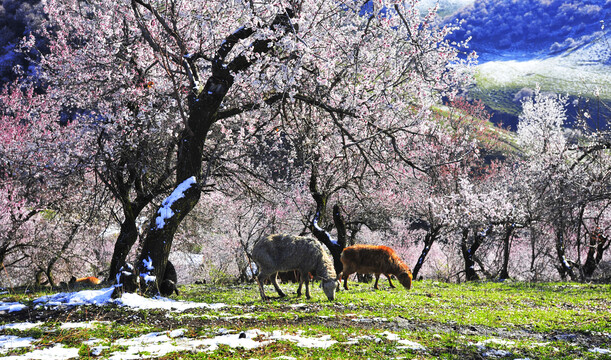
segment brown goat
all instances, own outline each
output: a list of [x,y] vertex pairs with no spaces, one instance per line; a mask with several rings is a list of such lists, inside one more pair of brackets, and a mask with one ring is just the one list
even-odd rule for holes
[[70,280],[70,284],[79,283],[85,285],[97,285],[101,283],[101,281],[99,278],[92,276],[87,277],[77,278],[73,276]]
[[371,273],[375,274],[375,283],[374,288],[378,290],[378,283],[380,274],[384,274],[388,279],[391,287],[395,288],[391,281],[390,274],[395,275],[399,281],[406,289],[410,289],[412,284],[412,273],[408,266],[403,262],[400,259],[393,249],[385,246],[359,244],[345,248],[342,253],[340,258],[343,265],[343,269],[342,276],[344,280],[344,288],[348,291],[347,280],[349,276],[354,273],[367,274]]

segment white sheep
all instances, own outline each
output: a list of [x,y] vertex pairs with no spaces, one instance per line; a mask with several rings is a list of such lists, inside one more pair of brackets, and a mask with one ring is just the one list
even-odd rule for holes
[[252,253],[252,259],[257,264],[259,271],[257,278],[262,299],[267,300],[262,283],[272,275],[271,280],[276,290],[281,297],[286,296],[278,285],[276,278],[277,272],[295,270],[300,272],[300,283],[296,294],[300,296],[303,282],[305,281],[306,293],[306,298],[310,300],[309,283],[309,273],[321,278],[323,290],[329,300],[334,300],[336,285],[336,275],[331,258],[325,251],[320,243],[316,240],[311,238],[281,234],[274,234],[258,240],[255,244]]

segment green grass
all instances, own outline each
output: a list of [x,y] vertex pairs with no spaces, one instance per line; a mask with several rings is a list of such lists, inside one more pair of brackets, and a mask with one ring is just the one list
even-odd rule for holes
[[536,69],[531,72],[517,73],[511,76],[497,78],[497,75],[512,70],[506,69],[502,63],[496,71],[478,69],[475,73],[475,86],[469,90],[469,94],[472,98],[480,100],[495,112],[501,114],[507,114],[514,117],[519,116],[522,110],[521,100],[515,100],[515,96],[521,89],[528,88],[533,89],[538,85],[543,92],[549,92],[568,96],[570,102],[580,99],[591,106],[592,110],[601,110],[600,117],[607,119],[610,115],[608,110],[597,105],[599,101],[607,106],[611,105],[611,90],[608,85],[609,77],[608,73],[610,67],[585,67],[589,70],[583,76],[570,73],[561,78],[538,73]]
[[[244,306],[255,306],[258,318],[291,318],[292,312],[279,313],[276,309],[300,302],[318,305],[302,316],[350,316],[354,313],[361,317],[393,319],[399,317],[409,320],[484,326],[490,327],[527,328],[542,332],[557,331],[601,331],[611,332],[611,285],[601,285],[553,283],[489,283],[479,282],[463,284],[451,284],[425,281],[415,283],[414,289],[407,291],[401,288],[376,291],[371,289],[371,284],[350,284],[350,291],[339,291],[334,302],[325,301],[324,296],[320,290],[314,292],[312,302],[292,295],[282,299],[276,298],[268,302],[261,302],[255,285],[223,288],[211,287],[212,291],[207,291],[205,286],[190,286],[183,289],[181,298],[193,301],[218,302],[240,306],[226,308],[222,311],[235,315],[244,315]],[[287,293],[293,292],[292,285],[283,285]],[[275,295],[271,287],[265,292]]]
[[[611,355],[594,352],[592,348],[611,349],[611,285],[566,283],[478,282],[457,284],[423,281],[414,283],[414,287],[408,291],[402,288],[390,289],[385,281],[379,291],[372,290],[372,284],[349,283],[350,290],[337,292],[335,301],[328,301],[318,286],[312,287],[312,300],[295,297],[296,284],[280,285],[289,296],[262,302],[256,283],[231,286],[194,285],[182,286],[179,300],[227,304],[219,309],[195,308],[178,314],[154,310],[133,310],[112,306],[103,308],[87,307],[72,309],[61,319],[46,322],[41,326],[27,330],[4,329],[0,334],[35,338],[34,346],[45,347],[59,342],[64,346],[78,349],[83,358],[107,358],[117,351],[125,351],[126,347],[115,342],[119,339],[130,339],[153,332],[166,332],[176,329],[186,329],[184,339],[207,339],[228,331],[235,334],[245,330],[258,329],[269,334],[276,332],[318,339],[325,337],[336,342],[326,348],[307,348],[287,340],[278,340],[251,350],[220,345],[215,351],[179,351],[165,355],[163,359],[219,359],[223,358],[250,359],[275,359],[281,356],[300,359],[356,359],[379,358],[434,359],[527,358],[534,359],[611,359]],[[85,328],[60,328],[62,320],[67,322],[101,320]],[[30,301],[36,298],[35,294],[12,295],[12,301]],[[403,346],[401,341],[409,341],[422,345],[426,350],[415,350]],[[0,355],[16,355],[26,353],[25,349],[13,349]],[[105,347],[99,354],[93,357],[92,349],[96,346]],[[96,345],[82,345],[86,340],[100,339]],[[268,295],[277,296],[269,285],[266,289]],[[5,316],[1,323],[12,323]],[[401,339],[389,338],[389,333]]]

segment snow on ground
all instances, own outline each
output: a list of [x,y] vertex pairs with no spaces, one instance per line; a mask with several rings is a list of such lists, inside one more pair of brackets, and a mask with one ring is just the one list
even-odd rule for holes
[[608,85],[611,81],[611,73],[609,66],[597,65],[584,66],[562,57],[554,57],[545,59],[536,59],[525,61],[491,61],[477,66],[478,78],[483,79],[484,83],[479,83],[485,87],[491,86],[531,87],[536,83],[540,84],[544,90],[556,88],[556,92],[567,92],[573,94],[595,95],[597,92],[603,98],[607,99],[611,98],[611,89]]
[[0,303],[0,311],[6,311],[11,312],[20,311],[26,308],[26,306],[22,304],[13,302],[4,302]]
[[611,70],[611,49],[609,45],[611,38],[609,34],[584,46],[552,57],[534,58],[524,61],[511,60],[505,61],[499,59],[482,63],[477,68],[479,85],[485,87],[533,87],[537,82],[543,90],[578,95],[594,96],[599,95],[604,99],[611,99]]
[[[109,344],[107,340],[91,339],[82,342],[90,347],[92,356],[97,356],[113,347],[122,349],[106,355],[111,359],[138,359],[145,355],[149,358],[159,357],[175,351],[210,352],[215,351],[221,345],[237,348],[251,349],[264,346],[277,341],[289,341],[300,347],[307,348],[327,348],[337,343],[330,335],[313,336],[305,336],[299,331],[293,334],[277,330],[266,332],[254,328],[239,333],[221,328],[213,338],[188,338],[186,329],[178,329],[172,331],[151,333],[128,339],[118,339]],[[96,290],[88,290],[44,296],[34,301],[34,307],[47,307],[115,304],[135,309],[164,309],[169,311],[180,312],[192,308],[220,309],[228,305],[221,303],[213,304],[179,301],[161,297],[147,298],[134,294],[125,294],[119,299],[111,299],[113,287]],[[78,358],[79,349],[65,347],[61,344],[36,349],[38,340],[31,337],[22,337],[11,335],[0,335],[0,356],[13,349],[26,348],[31,351],[21,355],[3,357],[3,359],[40,359],[49,360]],[[425,347],[412,341],[401,339],[398,335],[387,331],[381,335],[397,343],[399,348],[406,348],[425,351]],[[10,329],[18,331],[27,331],[45,324],[39,323],[20,323],[1,325],[0,330]],[[70,322],[59,325],[61,329],[90,328],[101,322],[93,322],[74,323]],[[25,309],[27,306],[17,303],[0,303],[0,308],[9,311],[13,308]],[[360,341],[362,339],[356,338],[344,343],[345,345]],[[294,304],[294,308],[299,309],[306,304]]]
[[37,349],[30,352],[22,355],[8,356],[2,358],[8,360],[26,360],[24,359],[33,360],[54,360],[73,359],[79,357],[79,348],[69,348],[65,347],[61,344],[56,344],[51,347],[41,349]]
[[9,335],[0,335],[0,354],[12,349],[31,346],[35,339],[30,337],[22,338],[17,336]]
[[222,303],[209,304],[174,300],[163,297],[147,298],[134,293],[126,293],[120,298],[114,300],[111,296],[115,287],[110,287],[97,290],[85,290],[77,292],[65,293],[60,293],[52,295],[44,296],[34,301],[35,306],[43,306],[47,307],[62,306],[93,305],[103,305],[112,303],[140,310],[153,309],[161,309],[181,312],[188,309],[195,308],[221,309],[227,305]]

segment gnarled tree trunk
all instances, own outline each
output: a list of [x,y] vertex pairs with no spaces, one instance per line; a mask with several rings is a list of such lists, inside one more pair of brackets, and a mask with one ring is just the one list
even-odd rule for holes
[[[201,197],[201,190],[205,185],[207,179],[202,173],[203,150],[210,128],[219,119],[220,105],[234,82],[234,75],[247,69],[254,63],[244,55],[240,55],[226,62],[233,48],[239,42],[249,38],[256,32],[255,28],[241,27],[223,41],[211,62],[211,74],[204,86],[200,89],[200,75],[194,58],[173,59],[190,75],[192,89],[188,96],[187,121],[179,139],[176,172],[176,189],[163,203],[150,223],[143,243],[143,247],[136,265],[148,293],[158,293],[158,282],[162,281],[174,236],[181,222],[195,206]],[[272,40],[256,39],[252,45],[252,52],[261,54],[273,50]],[[163,20],[150,5],[138,0],[133,0],[133,7],[137,18],[141,18],[139,5],[153,13],[158,20]],[[287,17],[293,13],[288,11],[278,15],[269,27],[274,30],[274,24],[288,23]],[[169,24],[164,24],[165,29],[170,29],[168,35],[182,44],[182,40]],[[154,51],[163,52],[151,35],[146,37]],[[150,35],[145,25],[146,21],[142,21],[140,25],[143,33]],[[289,27],[285,26],[285,31],[289,31]]]
[[437,239],[441,230],[441,226],[431,226],[429,230],[426,234],[424,240],[424,247],[415,266],[414,267],[412,272],[414,280],[417,280],[419,271],[422,267],[427,255],[430,251],[432,245]]
[[340,259],[341,254],[346,245],[346,229],[344,220],[340,212],[339,204],[334,205],[333,212],[333,218],[338,233],[338,237],[337,241],[333,240],[328,232],[323,229],[319,224],[320,219],[325,210],[326,204],[326,197],[318,191],[317,182],[317,175],[315,170],[313,170],[310,181],[310,191],[316,203],[316,212],[312,222],[311,231],[316,238],[328,248],[332,256],[336,273],[339,274],[343,271],[343,265]]

